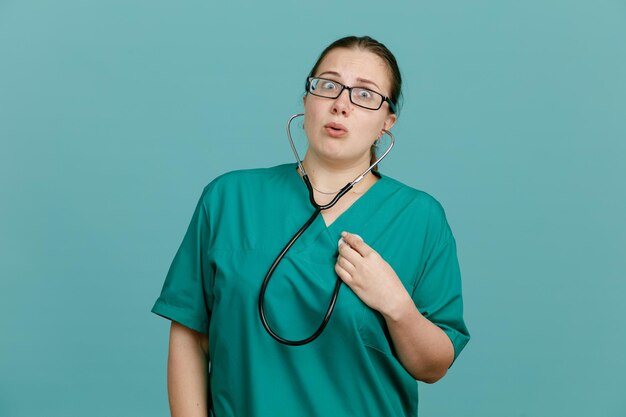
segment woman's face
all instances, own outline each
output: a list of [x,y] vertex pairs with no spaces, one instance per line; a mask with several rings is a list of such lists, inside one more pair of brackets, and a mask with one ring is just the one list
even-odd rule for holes
[[[346,168],[363,165],[369,166],[370,158],[370,149],[375,140],[381,135],[383,129],[390,129],[395,122],[397,116],[389,111],[388,103],[384,102],[380,110],[370,110],[357,106],[350,101],[349,93],[346,88],[337,99],[331,99],[308,94],[304,98],[305,121],[304,126],[309,143],[308,151],[326,162]],[[329,79],[351,87],[364,87],[380,93],[385,96],[390,96],[391,85],[389,71],[385,61],[372,52],[356,49],[337,48],[330,51],[320,64],[314,76]]]

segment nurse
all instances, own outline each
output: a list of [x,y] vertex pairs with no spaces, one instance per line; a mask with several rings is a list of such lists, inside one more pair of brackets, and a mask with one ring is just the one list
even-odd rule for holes
[[[294,162],[269,168],[233,171],[216,178],[203,189],[186,233],[169,270],[160,295],[151,311],[171,320],[168,363],[168,392],[172,416],[349,416],[354,415],[417,416],[419,380],[431,384],[442,378],[470,339],[463,317],[461,280],[454,238],[441,205],[431,196],[373,170],[333,207],[322,212],[286,255],[277,268],[265,293],[265,312],[272,329],[288,340],[301,340],[314,333],[326,312],[337,276],[343,281],[335,308],[327,326],[317,339],[299,347],[278,343],[263,327],[256,307],[262,279],[279,251],[313,212],[307,189]],[[306,80],[304,128],[309,144],[303,163],[319,205],[327,204],[342,187],[356,178],[375,161],[378,139],[395,124],[402,82],[396,59],[384,45],[368,37],[345,37],[334,42],[323,51]]]

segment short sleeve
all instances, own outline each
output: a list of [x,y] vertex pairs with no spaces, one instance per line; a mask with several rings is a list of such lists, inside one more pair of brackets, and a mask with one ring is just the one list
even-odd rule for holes
[[208,326],[212,304],[212,292],[213,272],[207,259],[207,249],[209,238],[209,224],[204,199],[208,186],[204,190],[198,202],[183,240],[169,268],[162,290],[151,311],[156,314],[179,323],[187,327],[202,333],[208,333]]
[[434,245],[426,261],[425,266],[417,280],[412,295],[413,301],[421,314],[443,330],[449,336],[454,348],[454,362],[471,337],[463,319],[463,307],[461,277],[456,247],[456,242],[448,225],[442,208],[440,210],[440,218],[436,221],[439,232]]

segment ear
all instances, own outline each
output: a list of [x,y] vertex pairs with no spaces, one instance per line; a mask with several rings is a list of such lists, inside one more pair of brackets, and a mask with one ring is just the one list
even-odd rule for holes
[[386,130],[390,130],[391,128],[395,123],[397,119],[397,118],[396,114],[392,113],[389,113],[389,114],[385,120],[383,126],[384,129]]

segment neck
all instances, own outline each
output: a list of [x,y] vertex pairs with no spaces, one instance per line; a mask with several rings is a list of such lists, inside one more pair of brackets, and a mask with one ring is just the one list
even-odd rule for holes
[[[369,166],[369,160],[364,160],[349,164],[328,163],[320,160],[307,152],[302,163],[307,174],[314,187],[321,191],[330,192],[336,192],[347,184],[355,179],[363,173]],[[364,183],[372,183],[376,181],[375,175],[369,172],[361,182],[356,187]]]

